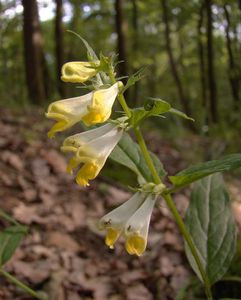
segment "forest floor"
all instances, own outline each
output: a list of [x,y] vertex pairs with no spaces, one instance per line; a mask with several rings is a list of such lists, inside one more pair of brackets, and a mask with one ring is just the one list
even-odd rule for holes
[[[36,110],[20,113],[1,108],[0,123],[0,207],[21,223],[29,226],[29,232],[11,260],[6,264],[5,269],[22,281],[30,285],[33,289],[46,292],[50,300],[85,300],[89,299],[100,300],[173,300],[184,286],[189,282],[193,275],[186,260],[180,235],[171,215],[163,203],[160,207],[155,208],[152,218],[147,250],[143,256],[139,258],[128,255],[124,249],[123,241],[118,242],[114,250],[108,249],[104,243],[104,233],[97,230],[96,223],[100,217],[130,197],[131,193],[117,185],[111,185],[101,176],[87,188],[81,188],[76,185],[72,177],[66,173],[66,159],[59,150],[60,140],[49,140],[46,134],[49,124],[44,119],[43,113]],[[159,156],[170,173],[174,174],[188,163],[172,144],[162,141],[156,134],[148,135],[149,144],[154,152]],[[21,290],[8,282],[5,278],[0,277],[0,299],[13,300],[27,300],[34,299]],[[237,179],[227,184],[232,195],[234,211],[238,222],[241,226],[241,195],[239,189],[241,181]],[[188,201],[189,190],[183,190],[176,194],[175,198],[179,211],[184,214]],[[186,140],[183,146],[188,149],[193,141]],[[7,225],[4,220],[0,220],[1,229]]]

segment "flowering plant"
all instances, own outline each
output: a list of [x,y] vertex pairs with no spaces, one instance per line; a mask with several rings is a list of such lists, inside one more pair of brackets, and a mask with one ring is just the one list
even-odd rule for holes
[[[140,129],[140,125],[145,119],[155,116],[164,116],[164,114],[171,113],[192,121],[194,120],[177,109],[172,108],[170,104],[158,98],[148,98],[142,107],[130,109],[124,97],[124,92],[142,77],[142,70],[129,77],[125,85],[116,77],[114,57],[106,57],[101,54],[99,59],[86,41],[81,38],[87,48],[88,62],[70,62],[64,65],[62,71],[62,79],[67,82],[80,83],[91,81],[91,86],[94,90],[83,96],[57,101],[49,105],[46,116],[58,122],[49,130],[49,136],[53,137],[56,132],[65,130],[80,121],[84,122],[88,127],[95,124],[99,127],[68,137],[61,148],[62,152],[72,152],[73,156],[69,161],[67,170],[71,173],[78,165],[82,165],[76,175],[76,182],[80,185],[85,186],[99,174],[109,156],[114,160],[135,172],[137,176],[138,186],[133,188],[137,191],[130,199],[112,211],[103,216],[99,222],[99,228],[106,231],[105,242],[111,249],[122,234],[125,239],[125,248],[129,254],[140,256],[145,252],[147,244],[149,226],[153,209],[156,203],[163,198],[171,211],[184,238],[186,254],[193,269],[204,285],[207,299],[213,299],[211,286],[224,275],[229,266],[235,251],[236,233],[229,199],[220,172],[234,169],[241,166],[241,154],[228,155],[218,160],[206,162],[188,168],[173,176],[169,176],[171,187],[164,185],[166,172],[158,158],[148,150]],[[172,199],[172,193],[195,181],[190,202],[184,223]],[[116,98],[123,109],[122,117],[115,120],[110,118],[114,103]],[[128,133],[129,130],[133,130],[136,137],[137,143],[134,142]]]

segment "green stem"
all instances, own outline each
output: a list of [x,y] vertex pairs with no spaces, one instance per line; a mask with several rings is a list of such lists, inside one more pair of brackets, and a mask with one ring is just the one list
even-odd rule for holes
[[[141,132],[139,128],[134,128],[135,136],[136,134],[137,141],[140,147],[147,164],[150,170],[154,180],[156,184],[160,184],[162,182],[159,176],[153,163],[152,159],[148,150],[145,142]],[[128,117],[130,118],[131,116],[131,112],[126,102],[123,94],[121,93],[119,94],[118,95],[118,100],[123,109]],[[116,81],[113,69],[110,69],[109,74],[112,84],[114,84]]]
[[145,141],[141,132],[139,128],[135,128],[134,130],[137,140],[137,141],[139,145],[146,162],[150,170],[153,177],[155,183],[158,184],[162,183],[162,182],[158,174],[154,165],[151,157],[146,145]]
[[29,287],[23,283],[7,272],[2,269],[0,269],[0,273],[8,279],[13,283],[22,289],[26,292],[31,295],[37,299],[41,300],[45,300],[47,299],[43,297],[37,293]]
[[[189,233],[174,203],[170,194],[164,191],[162,195],[165,200],[167,205],[172,213],[175,219],[180,231],[187,243],[189,247],[195,261],[197,265],[205,286],[206,295],[208,300],[213,300],[212,294],[210,286],[209,280],[203,267],[201,261],[197,252],[195,246]],[[162,183],[162,181],[158,174],[146,145],[145,141],[139,128],[134,128],[134,130],[137,140],[146,162],[152,174],[155,183],[158,184]],[[124,94],[119,94],[118,97],[119,102],[128,117],[131,117],[131,113],[123,95]],[[109,77],[114,84],[116,81],[113,70],[112,68],[109,73]]]
[[210,286],[209,280],[204,269],[199,256],[196,249],[191,237],[174,203],[170,194],[167,194],[163,193],[162,195],[165,200],[167,205],[172,213],[176,221],[180,231],[185,239],[194,258],[200,273],[205,286],[206,294],[208,300],[212,300],[213,299]]

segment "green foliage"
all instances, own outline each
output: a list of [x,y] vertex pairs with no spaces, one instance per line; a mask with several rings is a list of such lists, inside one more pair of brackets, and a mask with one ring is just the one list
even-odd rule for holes
[[121,93],[123,93],[137,82],[142,79],[145,75],[145,69],[143,66],[142,68],[128,78],[128,80],[126,84],[121,91]]
[[195,165],[183,170],[175,175],[176,176],[168,176],[171,181],[175,186],[176,187],[180,187],[188,184],[201,178],[209,175],[214,173],[233,170],[237,168],[241,167],[241,154],[237,153],[238,154],[231,154],[217,160],[214,160],[202,163]]
[[[187,228],[192,238],[198,252],[200,258],[210,282],[212,284],[219,280],[224,275],[228,269],[235,252],[236,236],[235,224],[231,209],[230,201],[221,174],[214,174],[200,180],[195,183],[191,196],[190,206],[189,207],[186,214],[185,221]],[[202,280],[199,270],[188,247],[186,245],[185,249],[189,261],[192,267],[200,279]]]
[[23,237],[27,232],[27,228],[19,225],[20,226],[12,226],[7,228],[2,232],[0,234],[0,266],[4,265],[12,256],[19,245]]
[[[139,183],[143,183],[147,181],[151,182],[153,181],[151,173],[149,169],[141,152],[139,145],[132,140],[128,134],[124,134],[124,136],[111,154],[110,158],[113,160],[130,169],[137,175],[138,181]],[[152,159],[160,177],[164,177],[166,173],[161,163],[157,157],[151,152]]]
[[148,118],[153,116],[157,117],[161,117],[165,118],[162,114],[169,112],[177,115],[186,119],[194,121],[193,120],[193,119],[189,117],[185,114],[178,110],[171,107],[171,105],[167,102],[158,98],[149,98],[145,103],[143,107],[135,108],[131,110],[130,126],[134,127],[138,126],[139,123]]

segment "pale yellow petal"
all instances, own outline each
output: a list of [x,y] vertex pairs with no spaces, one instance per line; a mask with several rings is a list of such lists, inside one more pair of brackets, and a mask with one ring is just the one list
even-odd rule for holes
[[66,81],[64,82],[78,83],[82,83],[90,79],[97,74],[97,70],[93,67],[98,65],[100,63],[98,62],[93,63],[87,62],[69,62],[65,64],[64,64],[62,68],[62,73],[61,80]]

